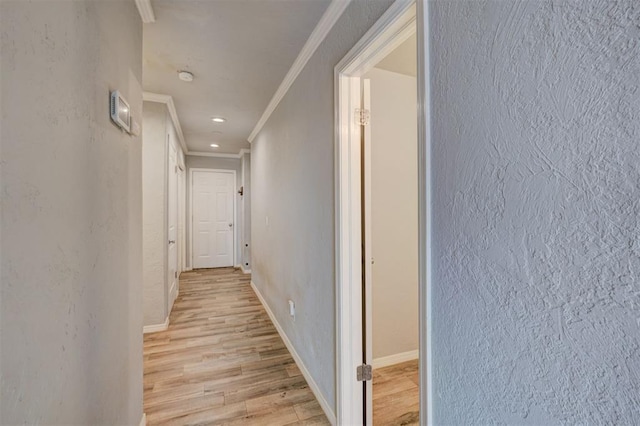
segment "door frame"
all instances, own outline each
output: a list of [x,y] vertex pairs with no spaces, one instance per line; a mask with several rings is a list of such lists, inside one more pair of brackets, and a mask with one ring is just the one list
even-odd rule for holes
[[[186,172],[184,164],[178,164],[178,191],[179,195],[178,199],[179,205],[179,220],[178,218],[180,247],[179,260],[180,267],[179,270],[179,274],[187,270],[186,253],[186,198],[186,191],[187,187],[186,182]],[[179,291],[179,285],[178,287],[178,293]]]
[[235,267],[236,263],[237,226],[237,218],[236,214],[237,210],[237,199],[236,194],[237,188],[236,171],[231,169],[221,169],[199,168],[190,168],[189,171],[189,228],[189,241],[190,253],[189,258],[190,266],[190,270],[194,269],[193,256],[193,233],[193,176],[194,172],[212,172],[233,174],[233,194],[232,192],[233,199],[233,218],[234,222],[232,244],[233,244],[232,251],[232,267]]
[[[418,138],[419,300],[419,337],[420,425],[433,424],[430,342],[431,336],[431,310],[430,306],[431,270],[431,179],[428,169],[431,159],[429,71],[428,8],[428,2],[412,0],[396,0],[382,16],[334,68],[335,108],[335,175],[336,313],[336,410],[337,424],[363,424],[364,408],[363,386],[356,379],[356,367],[361,364],[363,348],[362,298],[361,169],[360,125],[355,122],[354,111],[360,104],[360,87],[362,75],[415,32],[417,36]],[[371,415],[367,422],[371,425]]]

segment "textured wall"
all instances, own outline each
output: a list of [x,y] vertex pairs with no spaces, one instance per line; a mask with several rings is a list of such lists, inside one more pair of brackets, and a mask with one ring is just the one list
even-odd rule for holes
[[[323,393],[328,403],[335,407],[335,321],[334,220],[334,67],[390,5],[392,0],[353,0],[310,60],[252,144],[251,174],[252,188],[252,278]],[[295,322],[289,317],[287,299],[295,300],[297,314]]]
[[436,424],[635,424],[640,420],[640,251],[639,233],[640,197],[640,90],[640,3],[633,1],[517,1],[430,2],[433,161],[430,168],[433,178],[433,319],[434,417]]
[[372,293],[373,359],[418,350],[418,229],[417,122],[417,78],[375,68],[365,75],[371,82],[371,230],[372,257],[376,260],[372,267]]
[[142,112],[142,25],[134,2],[52,1],[43,2],[1,1],[0,5],[1,51],[1,159],[1,327],[1,424],[138,425],[142,415],[141,138],[122,133],[109,119],[109,90],[120,89],[129,102],[134,116],[140,121]]
[[167,149],[167,135],[168,125],[172,125],[169,118],[166,105],[162,103],[150,102],[144,102],[143,109],[142,159],[143,211],[143,299],[144,325],[155,325],[164,323],[167,316],[167,277],[166,273],[167,225],[166,209],[167,203],[166,193]]
[[[232,158],[207,157],[203,156],[188,156],[186,157],[187,177],[187,204],[186,208],[187,214],[187,218],[191,217],[190,187],[191,183],[190,169],[195,168],[231,170],[236,171],[236,188],[239,189],[242,177],[241,172],[241,164],[240,159]],[[191,232],[189,228],[189,220],[187,220],[187,263],[191,266]],[[235,197],[235,226],[240,226],[241,220],[239,213],[240,196],[236,192]],[[241,251],[240,242],[234,240],[235,248],[235,253],[236,265],[239,265],[241,257]],[[240,237],[240,230],[237,229],[236,239]]]

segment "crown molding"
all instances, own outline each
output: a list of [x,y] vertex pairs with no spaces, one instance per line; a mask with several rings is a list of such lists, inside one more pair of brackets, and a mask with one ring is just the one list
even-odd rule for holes
[[246,149],[241,149],[238,154],[216,153],[191,151],[187,152],[187,155],[192,156],[210,157],[221,158],[239,159],[245,154],[250,154],[250,150]]
[[273,96],[264,112],[249,136],[247,141],[252,142],[286,94],[291,86],[336,22],[350,3],[351,0],[332,0],[330,4],[308,39],[291,67]]
[[160,94],[149,92],[143,92],[143,101],[162,103],[166,104],[173,123],[181,145],[184,153],[188,153],[188,150],[184,136],[178,117],[172,97],[169,95]]
[[151,4],[151,0],[134,0],[137,7],[143,23],[151,23],[155,22],[155,15]]

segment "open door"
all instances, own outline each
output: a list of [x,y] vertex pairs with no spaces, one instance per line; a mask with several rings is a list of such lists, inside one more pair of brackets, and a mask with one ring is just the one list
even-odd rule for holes
[[[362,141],[361,155],[362,173],[362,230],[363,252],[363,323],[363,364],[367,366],[373,366],[373,349],[372,339],[373,335],[372,314],[372,265],[373,261],[372,250],[372,237],[371,184],[371,127],[369,122],[371,106],[370,79],[362,79],[362,110],[360,122],[362,127],[361,133]],[[366,425],[373,425],[373,379],[364,381],[364,417]]]

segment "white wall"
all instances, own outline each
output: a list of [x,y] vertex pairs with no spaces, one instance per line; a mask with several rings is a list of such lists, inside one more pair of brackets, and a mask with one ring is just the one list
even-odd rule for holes
[[[317,50],[252,144],[251,173],[252,205],[251,209],[252,267],[252,278],[328,402],[335,409],[335,346],[334,193],[334,93],[333,68],[392,3],[388,1],[353,1]],[[288,314],[288,299],[295,300],[297,313],[295,323]]]
[[365,77],[371,81],[371,204],[372,216],[371,230],[372,255],[376,262],[372,266],[372,287],[373,359],[418,350],[418,237],[417,114],[417,90],[415,77],[379,69],[372,69]]
[[432,345],[434,424],[637,424],[640,417],[640,219],[640,149],[640,67],[639,42],[640,2],[595,0],[586,2],[494,2],[430,2],[432,129],[433,222]]
[[[191,187],[191,175],[190,170],[195,168],[233,170],[236,172],[236,191],[234,196],[235,204],[235,227],[241,226],[242,220],[240,213],[241,196],[236,192],[240,188],[242,180],[241,165],[241,160],[236,158],[211,157],[186,155],[187,179],[187,217],[191,217],[191,203],[190,199]],[[240,229],[236,229],[236,240],[234,241],[235,263],[234,267],[240,265],[242,251],[239,239],[242,233]],[[191,230],[188,222],[187,227],[187,263],[191,266]]]
[[119,89],[130,103],[133,115],[139,122],[142,115],[142,25],[134,2],[40,2],[4,1],[0,2],[1,54],[1,226],[1,365],[1,424],[83,424],[138,425],[142,412],[141,165],[141,138],[125,134],[109,120],[109,91]]

